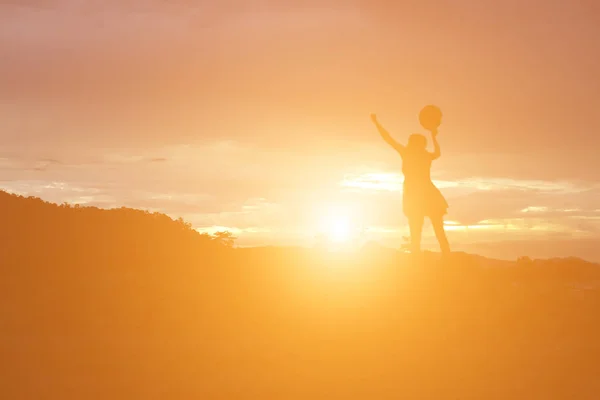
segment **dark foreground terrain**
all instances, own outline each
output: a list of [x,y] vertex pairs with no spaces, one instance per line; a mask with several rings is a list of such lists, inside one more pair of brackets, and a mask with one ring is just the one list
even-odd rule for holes
[[0,193],[0,294],[0,399],[43,399],[257,399],[600,399],[600,267],[577,259],[504,262],[459,253],[448,263],[441,263],[433,253],[417,260],[396,252],[370,249],[347,255],[289,248],[233,249],[220,240],[198,234],[186,224],[161,215],[126,209],[108,211],[55,205]]

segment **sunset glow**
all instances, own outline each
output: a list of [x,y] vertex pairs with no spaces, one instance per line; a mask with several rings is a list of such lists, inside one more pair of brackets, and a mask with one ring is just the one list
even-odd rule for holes
[[[314,245],[313,235],[324,232],[332,241],[345,242],[364,231],[362,240],[397,248],[409,229],[402,211],[402,165],[398,155],[382,141],[368,117],[375,111],[394,138],[403,143],[411,133],[425,133],[416,115],[425,104],[439,104],[444,114],[439,136],[443,156],[432,167],[432,178],[448,201],[449,236],[458,248],[480,242],[508,243],[518,234],[518,241],[535,241],[545,234],[563,242],[581,236],[600,238],[600,176],[595,149],[600,148],[599,122],[593,118],[599,99],[594,59],[599,59],[598,26],[581,4],[537,1],[517,6],[504,2],[485,4],[461,0],[453,3],[385,5],[365,2],[264,5],[198,6],[150,1],[144,8],[133,3],[52,2],[42,7],[7,4],[0,6],[0,45],[2,49],[0,114],[3,149],[0,153],[0,189],[57,202],[109,208],[124,206],[162,212],[190,222],[199,232],[210,233],[227,228],[238,237],[237,245]],[[335,218],[319,208],[324,203],[354,205],[361,212]],[[430,229],[424,229],[424,241],[433,237]]]

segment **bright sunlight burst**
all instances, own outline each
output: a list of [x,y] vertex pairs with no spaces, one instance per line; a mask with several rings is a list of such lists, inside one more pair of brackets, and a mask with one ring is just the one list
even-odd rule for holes
[[353,244],[357,238],[361,214],[357,205],[337,202],[331,202],[322,204],[316,208],[315,216],[319,234],[324,238],[329,245],[330,250],[335,249],[347,248]]
[[350,240],[351,236],[351,227],[350,218],[347,216],[335,216],[328,221],[327,234],[329,240],[335,243],[341,243]]

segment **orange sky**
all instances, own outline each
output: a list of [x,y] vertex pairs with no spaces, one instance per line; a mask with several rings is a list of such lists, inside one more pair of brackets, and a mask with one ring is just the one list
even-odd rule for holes
[[[396,246],[408,230],[400,207],[401,192],[400,159],[378,136],[367,117],[372,110],[399,141],[420,130],[415,115],[424,104],[439,104],[445,115],[440,135],[443,157],[433,165],[433,175],[449,202],[450,238],[458,247],[487,240],[502,249],[493,255],[514,257],[514,240],[529,244],[536,256],[570,255],[600,236],[600,172],[595,150],[600,146],[598,110],[600,106],[600,9],[596,1],[421,1],[195,2],[123,1],[107,2],[38,1],[0,4],[0,120],[0,174],[1,188],[58,202],[66,201],[108,207],[124,205],[151,209],[186,218],[200,229],[231,228],[240,236],[239,244],[309,244],[331,210],[342,208],[352,215],[352,225],[364,230],[362,238]],[[600,259],[600,253],[585,256]]]

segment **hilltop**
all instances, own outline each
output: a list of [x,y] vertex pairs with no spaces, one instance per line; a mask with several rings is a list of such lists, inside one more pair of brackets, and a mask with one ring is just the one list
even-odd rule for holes
[[386,249],[366,248],[355,254],[337,254],[297,248],[230,248],[226,243],[195,231],[189,224],[160,214],[124,208],[112,210],[55,204],[0,192],[1,235],[0,268],[0,397],[8,399],[264,399],[501,399],[560,398],[595,399],[600,388],[600,346],[597,340],[600,330],[600,266],[577,259],[499,261],[473,255],[458,254],[443,264],[433,252],[419,259]]

